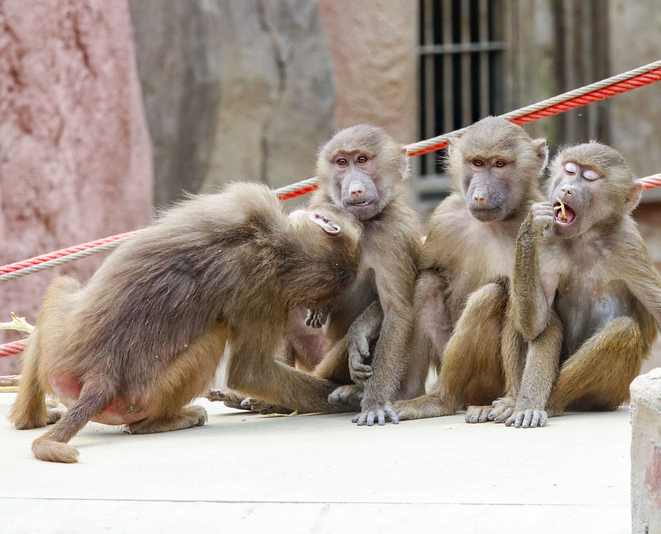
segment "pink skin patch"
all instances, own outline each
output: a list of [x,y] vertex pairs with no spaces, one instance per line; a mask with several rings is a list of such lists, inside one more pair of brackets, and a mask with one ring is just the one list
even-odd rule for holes
[[[136,422],[146,418],[150,414],[146,409],[146,402],[142,399],[135,399],[132,401],[117,397],[112,400],[112,402],[103,411],[95,415],[91,420],[95,422],[111,425],[121,425]],[[56,372],[49,376],[49,381],[54,393],[61,402],[69,409],[75,402],[79,398],[82,387],[81,383],[73,377],[61,372]]]
[[648,497],[657,507],[661,508],[661,448],[655,445],[649,466],[647,466],[645,480],[645,485]]

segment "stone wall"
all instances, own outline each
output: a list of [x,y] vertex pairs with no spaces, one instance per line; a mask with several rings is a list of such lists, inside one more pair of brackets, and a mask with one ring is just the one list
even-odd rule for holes
[[[145,226],[150,221],[153,184],[150,142],[144,118],[141,92],[136,73],[130,23],[126,1],[92,2],[81,0],[0,0],[0,203],[1,265],[55,250]],[[99,255],[52,270],[3,283],[0,287],[0,321],[7,321],[12,310],[34,324],[49,279],[64,272],[85,281],[104,259]],[[16,372],[15,358],[1,358],[0,375]],[[3,333],[2,342],[23,337],[16,333]]]
[[419,140],[417,75],[418,71],[418,3],[405,0],[362,0],[358,6],[353,0],[319,0],[323,23],[330,44],[337,87],[337,101],[334,122],[336,130],[363,122],[374,124],[383,127],[400,143],[411,143]]
[[331,135],[335,93],[330,55],[321,24],[317,2],[313,0],[290,0],[274,2],[266,0],[130,0],[135,35],[138,65],[154,147],[157,202],[166,205],[180,196],[182,191],[207,192],[230,180],[263,181],[275,188],[313,176],[316,151]]

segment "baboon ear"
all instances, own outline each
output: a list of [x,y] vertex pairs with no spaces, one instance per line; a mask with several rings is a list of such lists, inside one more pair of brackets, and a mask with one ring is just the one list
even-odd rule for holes
[[456,148],[456,144],[459,139],[459,137],[450,137],[448,140],[447,151],[447,155],[450,156],[455,148]]
[[338,235],[341,231],[341,227],[331,220],[324,216],[320,214],[312,212],[314,213],[310,213],[310,218],[313,222],[321,227],[327,234],[332,235]]
[[535,148],[538,159],[541,166],[539,172],[541,174],[547,166],[549,159],[549,152],[545,137],[537,139],[533,140],[533,147]]
[[644,186],[644,184],[638,181],[635,181],[632,191],[627,198],[625,205],[626,212],[631,212],[637,205],[640,200]]

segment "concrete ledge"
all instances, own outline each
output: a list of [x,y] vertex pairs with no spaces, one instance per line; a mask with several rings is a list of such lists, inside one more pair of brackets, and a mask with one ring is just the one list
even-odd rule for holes
[[630,386],[633,439],[631,447],[632,477],[632,521],[634,534],[661,533],[661,368],[657,368],[644,375],[637,377]]
[[[365,534],[441,532],[445,534],[487,533],[492,534],[545,534],[628,533],[628,506],[598,505],[502,505],[391,503],[235,503],[168,501],[113,501],[0,499],[0,516],[2,520],[2,532],[29,532],[33,534],[52,534],[55,530],[69,534],[94,534],[107,532],[177,534],[203,531],[248,534],[291,534],[357,532]],[[52,520],[33,518],[36,514]]]
[[210,532],[365,532],[524,533],[565,534],[593,532],[605,534],[630,532],[630,416],[627,408],[608,413],[570,414],[551,420],[545,429],[516,429],[494,424],[465,425],[462,415],[368,428],[356,428],[348,414],[269,418],[237,411],[199,399],[210,413],[207,425],[183,431],[149,435],[123,435],[117,428],[90,423],[71,442],[80,452],[80,463],[70,465],[41,462],[33,458],[29,445],[44,429],[16,431],[5,418],[16,394],[0,393],[0,532],[195,532],[207,527]]

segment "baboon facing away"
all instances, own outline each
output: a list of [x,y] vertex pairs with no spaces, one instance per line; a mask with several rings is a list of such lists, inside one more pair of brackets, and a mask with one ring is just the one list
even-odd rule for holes
[[[544,139],[532,140],[523,129],[500,118],[488,117],[472,125],[461,138],[452,141],[449,148],[449,171],[453,178],[453,193],[435,209],[429,223],[427,237],[418,262],[419,275],[415,287],[414,301],[416,324],[409,364],[409,375],[403,386],[416,398],[397,402],[394,407],[401,420],[450,415],[470,404],[490,402],[503,393],[505,388],[500,352],[501,336],[507,302],[509,278],[512,274],[516,234],[531,205],[542,198],[539,188],[539,176],[546,164],[547,150]],[[424,395],[424,385],[430,365],[435,365],[440,375],[430,394]]]
[[527,343],[512,343],[504,348],[505,369],[510,387],[509,397],[502,401],[510,410],[497,420],[517,427],[545,426],[548,416],[559,416],[566,410],[614,410],[629,398],[629,384],[639,374],[643,361],[649,356],[661,319],[661,277],[652,262],[631,214],[643,190],[618,152],[600,143],[592,142],[563,149],[552,162],[547,201],[533,205],[518,235],[512,289],[511,318],[517,332]]
[[210,384],[228,342],[227,384],[234,390],[305,412],[353,410],[352,406],[328,403],[328,396],[337,386],[273,360],[285,336],[287,310],[291,304],[310,307],[353,284],[361,260],[360,243],[363,227],[353,215],[336,207],[319,205],[312,211],[298,211],[286,217],[275,194],[263,185],[239,183],[228,186],[222,193],[196,197],[166,212],[155,225],[120,246],[104,263],[84,288],[68,276],[54,280],[47,292],[44,305],[25,352],[19,393],[9,416],[18,429],[36,428],[57,421],[59,414],[46,408],[44,395],[53,391],[69,409],[53,428],[33,443],[33,453],[44,461],[75,462],[79,452],[66,443],[90,420],[111,424],[126,424],[130,433],[161,432],[205,424],[205,409],[186,405]]

